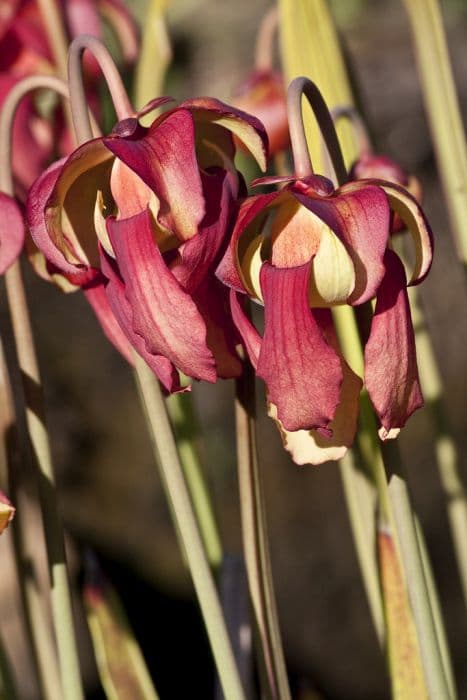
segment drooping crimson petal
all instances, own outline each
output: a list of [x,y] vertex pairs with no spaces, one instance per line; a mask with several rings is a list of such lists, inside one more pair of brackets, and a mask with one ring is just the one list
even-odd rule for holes
[[324,221],[340,239],[346,248],[355,268],[355,287],[347,302],[353,304],[360,304],[374,297],[384,275],[383,259],[389,236],[390,210],[386,195],[381,188],[353,182],[350,186],[344,185],[331,196],[317,196],[311,187],[306,190],[299,182],[290,187],[290,190],[298,200]]
[[371,326],[370,336],[365,347],[365,384],[382,426],[381,437],[391,437],[390,431],[402,428],[412,413],[423,404],[417,369],[415,342],[406,287],[406,279],[403,266],[396,253],[387,250],[384,260],[386,272],[378,293],[376,307]]
[[125,286],[125,293],[132,309],[134,331],[144,338],[148,352],[162,355],[168,358],[185,374],[194,378],[215,382],[216,378],[214,358],[206,343],[206,326],[201,315],[191,297],[182,288],[166,265],[158,247],[154,244],[150,212],[146,210],[130,218],[118,221],[111,217],[107,220],[107,228]]
[[15,261],[19,256],[23,247],[25,236],[25,228],[22,214],[15,199],[0,191],[0,274],[3,274]]
[[431,228],[420,205],[413,195],[402,187],[396,184],[378,180],[370,180],[385,191],[392,209],[400,218],[411,234],[414,242],[415,250],[415,261],[409,285],[416,285],[423,281],[428,273],[432,264],[434,242]]
[[245,348],[251,363],[256,371],[261,347],[262,338],[245,313],[242,307],[239,294],[232,288],[230,291],[230,304],[233,321],[242,339]]
[[142,131],[143,135],[132,138],[113,136],[104,139],[104,145],[137,174],[156,195],[161,203],[158,219],[160,223],[182,240],[189,239],[198,232],[198,227],[205,214],[205,208],[201,181],[196,156],[193,118],[188,110],[175,109],[162,121],[156,120],[150,128]]
[[193,293],[205,277],[207,273],[217,262],[227,243],[227,236],[237,209],[236,200],[236,184],[231,174],[227,171],[216,168],[208,173],[201,173],[204,194],[206,205],[206,213],[199,227],[199,233],[185,243],[179,249],[179,257],[172,269],[173,274],[187,292]]
[[286,430],[293,431],[304,429],[327,429],[334,417],[340,398],[340,392],[343,376],[339,357],[327,343],[308,305],[308,291],[311,263],[294,268],[276,268],[265,262],[261,269],[260,279],[265,309],[265,329],[258,362],[257,374],[265,381],[270,401],[276,405],[278,416]]
[[98,138],[86,142],[74,151],[63,164],[45,207],[45,219],[50,238],[68,261],[73,264],[95,267],[99,265],[98,243],[94,225],[94,216],[97,192],[101,192],[105,204],[111,207],[110,174],[113,162],[113,156],[104,145],[102,139]]
[[105,289],[106,279],[103,277],[93,283],[83,287],[83,291],[97,318],[105,335],[115,347],[132,366],[134,364],[131,344],[117,321],[109,303]]
[[235,346],[239,341],[237,333],[229,313],[228,298],[228,289],[215,278],[207,277],[203,283],[198,286],[192,297],[205,322],[207,331],[206,342],[213,354],[216,362],[217,375],[222,378],[232,378],[240,376],[242,368]]
[[229,245],[216,271],[216,276],[226,285],[243,293],[247,291],[253,295],[253,289],[249,289],[241,275],[239,257],[242,251],[242,245],[239,239],[244,235],[248,239],[248,229],[250,225],[254,224],[254,219],[261,216],[264,210],[278,198],[281,196],[281,192],[273,192],[269,194],[252,196],[242,202],[230,240]]
[[[127,339],[156,375],[162,384],[169,393],[184,391],[180,384],[179,374],[171,361],[161,355],[149,353],[146,348],[146,343],[142,336],[134,332],[133,325],[133,315],[131,307],[125,295],[125,286],[115,267],[115,263],[101,247],[101,263],[102,271],[108,281],[105,288],[109,306]],[[131,365],[134,359],[130,359]]]
[[220,101],[214,98],[204,97],[184,101],[179,107],[191,110],[196,121],[214,123],[225,128],[234,134],[246,147],[253,155],[261,169],[265,172],[268,155],[268,138],[263,124],[255,117]]
[[[28,228],[31,234],[33,244],[29,246],[28,255],[37,273],[45,279],[54,281],[65,291],[70,291],[69,281],[73,287],[78,287],[91,282],[99,275],[98,270],[79,262],[74,263],[69,261],[63,252],[68,246],[68,241],[62,237],[61,242],[63,249],[58,248],[54,239],[50,234],[45,214],[45,208],[57,180],[60,175],[65,159],[61,159],[50,166],[34,183],[29,192],[26,207],[26,217]],[[43,254],[46,260],[46,264],[42,261],[34,246]],[[70,246],[68,252],[72,251]]]

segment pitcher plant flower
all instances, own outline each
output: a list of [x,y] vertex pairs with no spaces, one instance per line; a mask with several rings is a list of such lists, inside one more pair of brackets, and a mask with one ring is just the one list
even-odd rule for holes
[[168,392],[181,390],[178,370],[190,377],[214,382],[216,378],[237,376],[242,369],[235,350],[236,333],[228,313],[227,291],[214,275],[214,270],[223,254],[237,208],[237,199],[244,187],[241,175],[235,170],[233,133],[250,148],[264,170],[266,160],[267,138],[259,121],[214,99],[202,98],[187,101],[163,113],[148,127],[143,127],[137,117],[171,100],[163,98],[154,101],[137,115],[120,120],[110,135],[85,142],[67,158],[52,165],[32,186],[28,200],[27,212],[30,231],[39,251],[31,256],[36,270],[65,289],[83,288],[110,339],[131,360],[128,343],[138,351],[152,368]]
[[[250,197],[243,202],[228,249],[217,271],[218,275],[230,288],[232,314],[257,375],[265,381],[270,414],[278,422],[285,445],[297,463],[317,463],[342,457],[355,435],[362,378],[381,424],[379,434],[382,439],[395,437],[414,410],[422,405],[416,360],[414,337],[406,288],[406,274],[401,261],[390,248],[390,217],[395,210],[412,232],[415,245],[415,261],[409,284],[418,284],[426,277],[432,261],[432,235],[424,214],[415,199],[399,185],[381,180],[350,181],[336,188],[331,181],[312,172],[302,124],[300,102],[303,89],[325,126],[328,145],[338,147],[337,137],[327,108],[316,87],[307,80],[304,84],[294,81],[289,89],[289,120],[296,171],[292,177],[261,178],[253,184],[283,184],[282,190]],[[333,306],[345,304],[354,306],[377,300],[366,348],[364,378],[358,377],[346,362],[337,342],[331,315]],[[262,337],[243,311],[242,294],[264,305],[264,332]],[[344,165],[335,161],[334,166],[341,180],[346,178]]]
[[269,140],[269,154],[272,158],[278,153],[287,149],[290,143],[288,128],[286,97],[286,91],[282,74],[273,68],[273,40],[277,32],[278,22],[278,9],[274,7],[265,14],[259,29],[256,42],[255,68],[238,87],[235,93],[233,101],[236,107],[255,116],[264,124]]
[[[43,16],[36,0],[19,0],[6,3],[0,14],[0,107],[13,86],[21,79],[34,74],[53,75],[57,73],[57,68]],[[46,119],[37,106],[36,101],[30,97],[23,100],[19,108],[14,128],[13,168],[15,174],[17,194],[24,200],[28,189],[53,157],[56,144],[59,152],[64,155],[72,151],[72,138],[66,127],[63,115],[52,103],[48,110],[54,119]],[[111,26],[119,43],[123,60],[127,64],[132,64],[138,56],[138,38],[135,23],[124,4],[118,0],[66,0],[62,3],[64,28],[70,39],[84,33],[100,38],[103,34],[105,21]],[[94,112],[98,109],[97,90],[98,67],[90,56],[86,63],[88,97],[92,98]]]

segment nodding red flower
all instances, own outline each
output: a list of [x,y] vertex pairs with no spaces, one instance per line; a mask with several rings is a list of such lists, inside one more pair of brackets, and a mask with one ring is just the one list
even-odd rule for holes
[[[256,184],[288,182],[282,190],[250,197],[242,204],[229,247],[216,273],[231,289],[231,305],[233,317],[258,376],[265,380],[270,413],[278,422],[285,445],[297,463],[317,463],[342,457],[355,436],[361,380],[346,363],[336,340],[330,309],[341,304],[361,305],[376,297],[376,306],[366,347],[364,382],[381,424],[380,435],[383,439],[395,436],[414,410],[422,405],[416,361],[414,339],[406,288],[406,274],[401,261],[389,247],[390,210],[396,210],[413,234],[416,245],[416,260],[409,284],[418,284],[427,274],[432,260],[432,236],[427,222],[416,200],[400,186],[380,180],[353,181],[337,188],[324,177],[313,175],[302,178],[264,178]],[[261,336],[244,312],[241,301],[243,294],[264,305],[264,332]]]
[[268,69],[254,71],[238,88],[234,100],[235,106],[255,116],[264,124],[269,140],[269,155],[273,156],[289,147],[290,140],[288,126],[285,88],[282,75],[278,72]]
[[[2,4],[0,15],[0,108],[8,93],[19,80],[33,74],[53,74],[57,72],[38,3],[34,0],[10,0]],[[71,136],[66,132],[63,118],[58,109],[54,126],[40,114],[33,98],[22,99],[14,125],[13,170],[15,176],[17,193],[24,200],[29,187],[50,161],[55,145],[59,141],[59,153],[70,153]],[[118,0],[63,0],[63,18],[70,38],[86,33],[101,39],[105,19],[111,25],[120,44],[124,61],[130,63],[135,62],[138,52],[138,42],[135,24],[124,4]],[[99,73],[97,64],[91,56],[85,56],[88,92],[96,94],[97,80]],[[95,111],[98,106],[94,98]]]
[[[27,211],[32,238],[46,259],[32,255],[37,271],[65,288],[82,287],[100,319],[106,333],[130,361],[129,343],[144,357],[168,391],[180,390],[178,370],[191,377],[214,382],[216,378],[237,376],[242,370],[235,349],[235,330],[228,316],[227,292],[213,273],[224,251],[237,208],[237,198],[243,185],[233,161],[235,154],[233,134],[242,139],[256,156],[261,167],[265,167],[267,138],[261,124],[256,120],[216,100],[204,98],[185,102],[161,115],[146,129],[135,117],[119,122],[109,136],[92,140],[79,147],[67,160],[56,163],[37,180],[29,193]],[[167,101],[162,97],[152,107]]]

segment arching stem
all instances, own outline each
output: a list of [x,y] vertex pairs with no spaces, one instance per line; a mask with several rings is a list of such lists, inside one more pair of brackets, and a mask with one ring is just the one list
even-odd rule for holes
[[272,70],[273,62],[273,42],[277,32],[278,26],[278,9],[274,6],[265,14],[261,22],[257,35],[255,51],[255,69],[262,71]]
[[118,70],[109,52],[98,38],[88,35],[82,35],[73,40],[70,46],[68,56],[68,76],[73,123],[78,144],[92,138],[92,131],[84,85],[81,63],[83,53],[86,49],[94,56],[101,69],[109,89],[118,119],[122,120],[134,116],[135,111],[131,103]]
[[306,97],[314,113],[329,153],[339,184],[343,184],[347,179],[347,173],[333,121],[327,106],[317,86],[310,79],[303,77],[297,77],[290,84],[287,95],[287,108],[291,143],[296,175],[301,178],[314,174],[308,148],[302,112],[302,95]]
[[[51,597],[53,622],[56,635],[64,700],[82,700],[83,694],[75,635],[66,560],[63,530],[58,508],[54,471],[46,425],[42,386],[20,265],[18,260],[5,274],[8,301],[13,329],[18,367],[22,381],[23,395],[22,399],[32,451],[32,456],[37,466],[40,504],[43,518],[51,582]],[[66,85],[58,78],[33,76],[18,83],[7,96],[0,117],[0,190],[13,196],[13,177],[11,167],[11,151],[12,129],[17,108],[22,98],[34,89],[51,88],[66,96]]]

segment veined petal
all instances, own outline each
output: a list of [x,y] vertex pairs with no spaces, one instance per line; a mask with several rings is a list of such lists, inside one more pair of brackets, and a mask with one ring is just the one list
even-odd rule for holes
[[99,256],[96,233],[94,227],[94,213],[97,191],[101,191],[105,203],[111,202],[109,179],[113,156],[104,145],[101,139],[95,139],[85,143],[71,154],[64,164],[58,175],[45,208],[45,220],[49,237],[70,264],[99,267]]
[[415,341],[406,287],[406,278],[402,263],[394,252],[387,250],[384,261],[386,272],[378,293],[376,307],[371,326],[370,336],[365,347],[365,384],[372,402],[381,422],[382,427],[380,435],[383,439],[394,436],[393,429],[400,429],[415,410],[424,404],[419,382],[416,358]]
[[164,252],[178,246],[180,241],[172,232],[158,225],[157,220],[160,209],[160,202],[156,195],[137,174],[116,157],[113,164],[110,176],[110,188],[117,207],[116,219],[129,218],[149,208],[154,218],[154,238],[160,250]]
[[352,304],[360,304],[374,297],[384,275],[383,259],[389,236],[390,210],[386,195],[380,187],[357,183],[342,186],[331,196],[320,196],[314,193],[312,188],[305,191],[298,183],[290,188],[298,200],[326,223],[329,228],[338,236],[346,248],[354,266],[355,274],[355,287],[348,301]]
[[339,358],[326,341],[309,307],[308,291],[311,263],[295,268],[276,268],[265,262],[262,268],[260,277],[265,309],[265,329],[258,362],[257,374],[266,382],[269,400],[277,406],[278,416],[285,428],[290,431],[318,428],[326,430],[334,417],[340,398],[340,389],[343,377]]
[[[147,351],[145,341],[142,336],[134,332],[133,325],[133,316],[132,309],[125,295],[125,286],[115,267],[116,263],[112,258],[106,255],[105,251],[101,247],[101,265],[103,273],[108,281],[106,285],[106,293],[110,307],[116,319],[127,339],[156,375],[169,394],[186,390],[181,387],[179,374],[171,361],[159,354],[153,354]],[[132,358],[129,363],[133,364]]]
[[61,159],[49,167],[33,184],[29,192],[26,208],[26,216],[28,227],[34,242],[47,259],[62,271],[73,274],[78,272],[80,266],[77,262],[71,263],[62,251],[66,248],[66,244],[62,237],[57,244],[47,228],[45,213],[45,208],[66,159]]
[[105,278],[101,277],[92,284],[83,287],[83,291],[86,298],[93,310],[106,337],[130,364],[134,364],[131,345],[127,337],[123,332],[113,313],[109,303],[105,289]]
[[206,214],[199,226],[199,233],[184,243],[179,249],[177,258],[171,268],[174,276],[186,291],[193,293],[203,280],[212,267],[216,265],[225,248],[227,241],[227,236],[232,226],[234,217],[237,210],[236,197],[236,183],[231,174],[227,171],[216,168],[201,174],[204,196],[206,204]]
[[263,124],[255,117],[213,98],[198,98],[183,102],[180,107],[192,110],[195,121],[216,123],[231,132],[242,142],[255,158],[262,171],[266,170],[268,150],[268,138]]
[[249,197],[242,202],[230,240],[228,247],[216,271],[217,277],[226,285],[243,293],[247,291],[254,295],[254,290],[250,289],[241,270],[241,262],[244,252],[251,243],[251,239],[260,234],[263,217],[267,216],[266,208],[283,194],[280,192],[273,192],[268,194]]
[[326,224],[298,201],[288,192],[284,192],[282,202],[275,209],[275,214],[271,228],[271,262],[278,267],[288,268],[301,266],[309,262],[317,252],[321,241],[322,231],[326,228]]
[[216,364],[217,375],[222,378],[232,378],[240,376],[242,369],[241,363],[235,348],[239,341],[238,335],[229,313],[228,298],[228,289],[214,277],[207,277],[203,283],[199,285],[193,295],[193,299],[205,322],[207,331],[206,344],[213,354]]
[[162,120],[156,120],[150,128],[143,131],[144,136],[133,138],[123,138],[115,135],[104,139],[106,147],[137,174],[156,195],[161,204],[157,220],[181,240],[186,240],[198,233],[198,227],[205,214],[205,207],[199,170],[196,158],[193,118],[188,110],[177,108]]
[[19,256],[23,247],[25,236],[25,228],[22,214],[15,199],[0,191],[0,274],[3,274],[15,261]]
[[351,369],[340,352],[331,314],[328,309],[315,310],[315,318],[327,341],[339,356],[343,375],[340,399],[334,418],[329,425],[332,435],[328,437],[317,430],[301,430],[293,432],[285,430],[283,426],[277,417],[277,407],[268,402],[268,414],[275,420],[280,432],[285,449],[289,452],[294,462],[299,465],[308,464],[318,465],[328,461],[334,461],[342,458],[353,442],[356,433],[359,408],[359,397],[362,386],[362,380]]
[[150,211],[147,210],[128,219],[117,221],[111,217],[107,222],[108,232],[125,286],[126,296],[132,309],[134,331],[144,338],[147,351],[152,354],[158,354],[168,358],[185,374],[194,378],[214,382],[216,378],[214,358],[206,343],[206,325],[191,296],[184,291],[167,267],[161,254],[154,242]]
[[245,313],[242,307],[239,294],[232,288],[230,291],[230,303],[232,318],[241,337],[245,348],[251,363],[255,370],[257,370],[258,362],[262,339],[258,332]]
[[416,285],[423,281],[428,273],[432,262],[434,241],[432,232],[429,224],[418,201],[404,188],[396,184],[378,180],[373,182],[383,189],[388,197],[391,208],[400,218],[408,229],[412,236],[415,248],[415,261],[409,285]]

